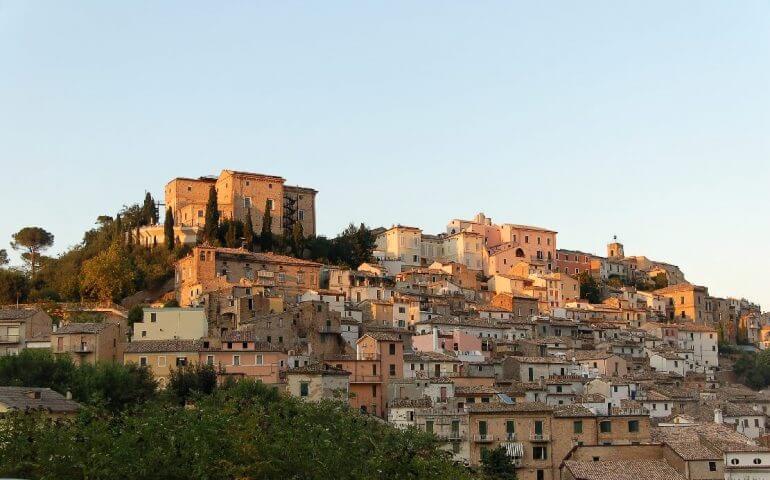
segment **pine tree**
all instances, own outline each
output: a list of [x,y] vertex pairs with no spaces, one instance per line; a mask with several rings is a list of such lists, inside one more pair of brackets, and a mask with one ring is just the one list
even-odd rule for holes
[[255,235],[252,218],[252,214],[250,208],[247,208],[246,217],[246,221],[244,231],[244,237],[247,249],[252,250],[254,245]]
[[164,222],[164,237],[166,248],[171,252],[174,248],[175,243],[174,234],[174,219],[172,211],[170,207],[167,208]]
[[270,208],[270,200],[266,200],[262,223],[262,227],[260,239],[261,247],[261,251],[267,251],[271,249],[273,245],[272,230],[272,218]]
[[217,237],[217,230],[219,222],[219,215],[216,188],[212,185],[209,191],[209,195],[205,213],[205,222],[203,232],[203,237],[205,241],[212,245],[215,244]]

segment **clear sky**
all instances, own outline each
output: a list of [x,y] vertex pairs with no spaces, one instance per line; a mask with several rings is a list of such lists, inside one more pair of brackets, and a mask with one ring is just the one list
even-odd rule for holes
[[40,225],[56,234],[55,254],[78,242],[99,214],[114,214],[123,204],[141,201],[146,189],[161,198],[165,182],[176,176],[197,176],[231,168],[281,175],[290,183],[318,188],[318,231],[333,235],[351,221],[372,225],[411,224],[437,234],[451,218],[466,218],[482,210],[495,221],[531,224],[559,230],[558,246],[600,253],[613,234],[625,243],[627,255],[642,254],[679,265],[690,281],[708,286],[713,295],[747,296],[770,309],[768,238],[770,227],[770,1],[667,1],[468,2],[434,1],[110,2],[0,1],[0,248],[7,248],[11,233],[23,226]]

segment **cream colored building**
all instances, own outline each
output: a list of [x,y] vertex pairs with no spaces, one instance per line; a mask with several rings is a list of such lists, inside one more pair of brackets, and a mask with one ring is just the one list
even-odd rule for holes
[[144,308],[143,313],[143,321],[133,324],[134,340],[194,340],[202,338],[208,334],[208,322],[203,308]]
[[396,225],[386,230],[376,237],[376,250],[383,253],[388,258],[398,259],[403,261],[404,266],[420,266],[422,257],[421,246],[422,231],[418,228],[400,225]]

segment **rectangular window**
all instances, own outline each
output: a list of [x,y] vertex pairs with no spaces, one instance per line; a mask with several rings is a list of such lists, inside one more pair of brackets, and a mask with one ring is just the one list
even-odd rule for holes
[[395,355],[396,353],[396,347],[395,343],[390,343],[389,346],[389,354],[391,355]]
[[207,355],[207,362],[205,362],[209,365],[214,365],[214,356],[212,355]]
[[145,367],[148,365],[148,361],[147,357],[140,357],[140,363],[139,361],[140,366]]
[[509,440],[513,440],[513,439],[515,435],[515,422],[512,420],[508,420],[506,423],[506,433]]
[[152,324],[153,323],[155,323],[157,319],[157,313],[151,313],[150,315]]
[[270,211],[274,210],[274,203],[273,199],[267,199],[267,207]]
[[255,365],[262,365],[263,363],[263,355],[259,354],[260,355],[256,355]]
[[187,358],[185,357],[177,357],[176,360],[176,366],[179,367],[183,367],[187,365]]
[[716,463],[717,462],[711,461],[709,463],[709,471],[714,472],[717,470]]
[[601,422],[600,423],[600,432],[603,433],[611,433],[611,422],[609,421],[603,421]]
[[158,366],[161,367],[165,367],[166,365],[166,356],[159,356],[158,359]]
[[431,433],[435,432],[434,431],[434,422],[431,420],[427,420],[425,426],[426,428],[426,432]]
[[239,366],[240,364],[240,355],[234,355],[233,358],[233,366]]
[[631,420],[628,422],[628,426],[629,432],[639,432],[639,421],[637,420]]
[[479,435],[484,436],[488,435],[487,434],[487,422],[485,421],[479,421],[478,423]]
[[395,376],[396,374],[396,365],[394,364],[390,364],[389,367],[389,375],[391,376]]
[[309,394],[309,383],[307,382],[301,382],[300,385],[300,396],[303,397],[307,397]]
[[547,447],[543,446],[536,446],[534,447],[533,448],[533,459],[538,460],[547,460],[548,456],[547,455]]
[[573,424],[573,433],[578,434],[582,434],[583,432],[583,424],[582,420],[578,420],[580,421],[574,421]]

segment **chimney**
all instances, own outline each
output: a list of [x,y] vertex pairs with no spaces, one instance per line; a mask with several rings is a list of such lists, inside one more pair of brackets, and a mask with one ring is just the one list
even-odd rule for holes
[[721,409],[717,408],[714,411],[714,423],[720,424],[724,423],[723,420],[723,414]]

